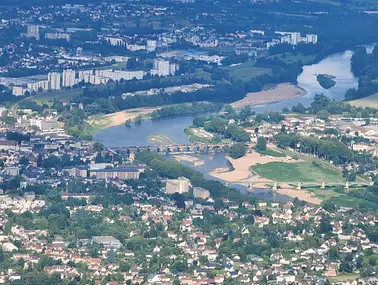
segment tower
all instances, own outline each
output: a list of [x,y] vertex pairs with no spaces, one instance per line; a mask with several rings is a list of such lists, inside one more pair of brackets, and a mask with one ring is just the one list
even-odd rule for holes
[[61,88],[61,74],[56,72],[50,72],[48,75],[48,77],[49,89],[54,90],[60,90]]

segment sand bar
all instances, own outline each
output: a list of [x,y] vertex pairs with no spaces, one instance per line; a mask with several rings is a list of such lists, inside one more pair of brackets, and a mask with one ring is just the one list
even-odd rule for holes
[[250,167],[258,164],[266,164],[272,162],[299,162],[294,160],[289,157],[275,157],[265,156],[253,151],[252,153],[248,153],[243,157],[238,159],[234,159],[228,156],[226,157],[232,165],[233,169],[231,170],[223,168],[219,168],[215,169],[208,174],[212,176],[230,183],[245,182],[264,182],[268,183],[272,181],[258,176],[257,175],[253,176],[251,172]]
[[89,124],[98,126],[102,129],[124,124],[127,120],[133,120],[139,116],[139,115],[144,116],[151,114],[154,110],[160,109],[160,107],[156,108],[139,108],[126,110],[101,116],[93,116],[88,119]]
[[182,161],[188,162],[194,165],[195,166],[199,166],[204,164],[204,161],[200,159],[194,155],[189,155],[182,154],[178,155],[173,155],[172,157],[176,160],[180,162],[184,162]]
[[305,201],[309,203],[317,205],[321,204],[322,200],[314,196],[314,194],[305,190],[299,190],[283,187],[285,188],[281,188],[276,191],[277,193],[288,196],[292,198],[297,198],[300,200]]
[[295,85],[288,83],[283,83],[277,85],[273,88],[267,90],[263,90],[259,92],[247,93],[246,97],[241,100],[235,102],[230,105],[233,107],[238,108],[250,105],[261,105],[278,102],[286,100],[293,99],[306,95],[307,93],[305,90]]

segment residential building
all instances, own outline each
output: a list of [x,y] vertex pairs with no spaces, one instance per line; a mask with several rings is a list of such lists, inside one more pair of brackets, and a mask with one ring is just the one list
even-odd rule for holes
[[167,180],[166,184],[165,193],[169,194],[180,193],[178,194],[186,193],[188,192],[190,187],[191,187],[191,184],[189,179],[185,177],[178,177],[180,178],[176,179]]
[[65,87],[70,87],[74,86],[77,82],[76,77],[76,72],[74,70],[70,69],[63,71],[62,80],[62,86]]
[[121,246],[122,248],[122,243],[117,239],[111,236],[93,236],[92,238],[92,242],[96,244],[98,244],[108,248],[112,248],[119,249]]
[[61,74],[57,72],[50,72],[48,75],[48,77],[49,89],[54,90],[60,90],[61,88]]

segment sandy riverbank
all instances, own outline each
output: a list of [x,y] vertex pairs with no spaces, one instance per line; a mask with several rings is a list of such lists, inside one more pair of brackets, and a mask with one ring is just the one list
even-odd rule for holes
[[92,116],[88,119],[88,123],[93,126],[100,130],[101,129],[103,129],[115,126],[124,124],[127,120],[133,120],[139,116],[139,115],[144,116],[146,116],[150,114],[155,110],[160,109],[160,107],[156,107],[158,108],[141,108],[131,109],[105,115],[98,115]]
[[294,161],[289,157],[275,157],[265,156],[253,151],[252,153],[248,153],[243,157],[238,159],[234,159],[228,156],[226,157],[228,161],[232,164],[233,168],[231,171],[226,168],[219,168],[215,169],[209,173],[212,176],[230,183],[241,182],[264,182],[268,183],[271,182],[270,180],[256,176],[252,176],[250,169],[250,167],[259,164],[266,164],[270,162],[287,162]]
[[[252,152],[239,159],[233,159],[230,157],[226,157],[234,168],[231,170],[227,168],[217,168],[208,174],[229,183],[250,183],[253,188],[270,188],[275,182],[271,180],[257,175],[252,175],[249,167],[259,164],[266,164],[272,162],[296,163],[300,160],[294,160],[290,157],[275,157],[263,156],[256,152]],[[314,194],[305,190],[297,190],[286,183],[279,183],[280,188],[277,191],[277,193],[302,200],[314,204],[320,204],[322,200],[314,196]]]
[[181,162],[188,162],[194,165],[195,166],[199,166],[204,164],[204,161],[193,155],[173,155],[173,158],[178,161]]
[[259,92],[247,93],[246,97],[241,100],[235,102],[230,105],[233,107],[238,108],[250,105],[261,105],[278,102],[286,100],[293,99],[304,96],[307,92],[303,89],[295,85],[287,83],[283,83],[275,86],[273,89],[263,90]]
[[282,186],[286,186],[285,185],[281,185],[282,188],[278,189],[276,192],[280,194],[288,196],[292,198],[297,198],[300,200],[305,201],[312,204],[318,205],[322,203],[322,200],[314,196],[314,194],[305,190],[298,190]]

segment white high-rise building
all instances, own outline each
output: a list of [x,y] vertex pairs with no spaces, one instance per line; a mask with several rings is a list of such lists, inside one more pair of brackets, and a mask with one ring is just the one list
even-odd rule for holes
[[39,26],[35,25],[28,25],[27,28],[27,32],[26,36],[30,38],[35,38],[37,40],[41,39],[40,38],[39,30]]
[[168,61],[161,59],[155,59],[154,64],[154,70],[155,70],[157,75],[160,76],[166,76],[170,75],[170,66],[169,61]]
[[74,70],[70,69],[63,71],[62,86],[65,87],[71,87],[75,85],[76,83],[76,72]]
[[291,43],[292,45],[296,45],[301,42],[301,34],[297,32],[293,32],[292,34],[291,32]]
[[318,36],[315,34],[307,34],[306,37],[306,43],[310,43],[315,44],[318,42]]
[[50,72],[48,75],[48,77],[49,89],[54,90],[60,90],[61,88],[61,74],[56,72]]

